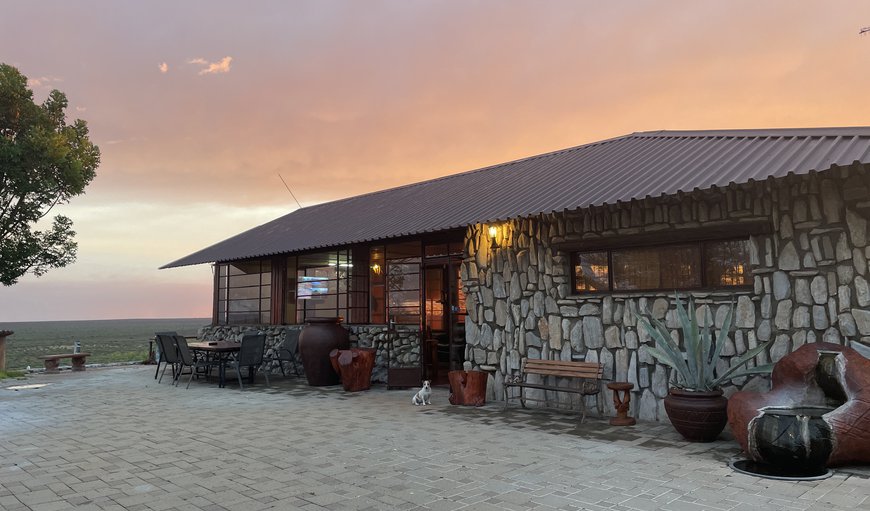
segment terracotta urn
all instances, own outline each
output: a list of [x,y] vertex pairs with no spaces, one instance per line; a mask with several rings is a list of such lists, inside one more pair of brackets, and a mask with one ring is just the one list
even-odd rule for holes
[[329,357],[330,352],[335,349],[349,349],[349,341],[348,332],[340,325],[341,317],[329,317],[327,318],[308,318],[299,338],[299,352],[309,385],[314,386],[322,386],[337,385],[340,381],[338,373],[334,370]]
[[727,422],[727,410],[728,400],[723,395],[722,390],[708,391],[694,391],[675,388],[671,388],[668,395],[664,400],[665,409],[670,420],[676,430],[687,440],[694,442],[714,442],[724,428]]

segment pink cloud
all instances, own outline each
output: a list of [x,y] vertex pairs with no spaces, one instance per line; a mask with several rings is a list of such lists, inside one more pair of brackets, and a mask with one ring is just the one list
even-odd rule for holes
[[188,60],[188,63],[204,66],[198,73],[200,75],[209,74],[228,73],[231,68],[232,57],[227,56],[216,62],[210,62],[200,58],[196,58]]

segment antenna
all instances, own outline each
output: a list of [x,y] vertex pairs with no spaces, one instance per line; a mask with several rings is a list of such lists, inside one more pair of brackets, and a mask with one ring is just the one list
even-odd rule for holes
[[295,196],[290,188],[287,184],[286,182],[281,175],[281,174],[276,172],[279,178],[287,189],[291,196],[297,204],[300,209],[302,209],[302,207],[298,200]]

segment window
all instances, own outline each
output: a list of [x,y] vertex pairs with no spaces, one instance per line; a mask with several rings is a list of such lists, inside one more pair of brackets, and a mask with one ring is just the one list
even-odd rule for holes
[[[346,249],[341,250],[300,255],[296,259],[295,283],[296,297],[296,320],[300,323],[311,317],[342,317],[347,323],[364,323],[367,316],[367,300],[365,294],[367,290],[367,278],[363,270],[354,267],[353,251]],[[362,266],[365,267],[365,257],[361,257]]]
[[609,278],[609,254],[606,250],[597,252],[588,252],[575,254],[574,272],[575,280],[575,291],[580,292],[586,292],[605,291],[610,289]]
[[749,285],[748,264],[748,239],[733,239],[641,247],[621,248],[574,253],[572,260],[573,266],[574,292],[581,293],[612,291],[695,289],[709,287],[733,287]]
[[271,300],[271,260],[251,260],[217,265],[218,279],[217,312],[217,324],[253,324],[270,322]]
[[285,278],[284,287],[284,291],[283,314],[281,320],[284,323],[295,323],[297,319],[297,302],[296,298],[297,288],[297,259],[294,255],[286,258],[286,264],[283,277]]
[[700,270],[700,248],[698,244],[690,244],[616,250],[611,252],[611,266],[613,277],[613,290],[675,289],[696,288],[701,287]]
[[369,252],[370,264],[369,272],[370,292],[369,297],[371,322],[381,324],[393,319],[400,324],[419,324],[421,308],[420,288],[421,258],[421,246],[419,241],[372,247]]

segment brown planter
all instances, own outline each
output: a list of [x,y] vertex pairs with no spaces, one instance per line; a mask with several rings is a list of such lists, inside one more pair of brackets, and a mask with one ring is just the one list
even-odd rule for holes
[[691,391],[675,388],[671,388],[668,395],[664,400],[665,409],[670,420],[676,430],[687,440],[694,442],[712,442],[717,438],[724,428],[727,422],[727,407],[728,401],[721,390],[711,391]]
[[456,370],[448,372],[448,378],[450,389],[449,403],[456,405],[483,406],[485,403],[488,373],[481,371],[471,371]]
[[345,349],[349,348],[348,332],[340,324],[341,318],[331,317],[333,318],[310,318],[306,320],[306,325],[301,332],[299,340],[299,351],[309,386],[323,386],[336,385],[340,382],[338,373],[333,369],[329,356],[330,352],[335,349]]
[[339,374],[343,388],[347,391],[353,392],[367,390],[371,387],[371,375],[375,363],[376,353],[376,349],[370,348],[353,348],[345,350],[333,349],[329,355],[333,369]]

